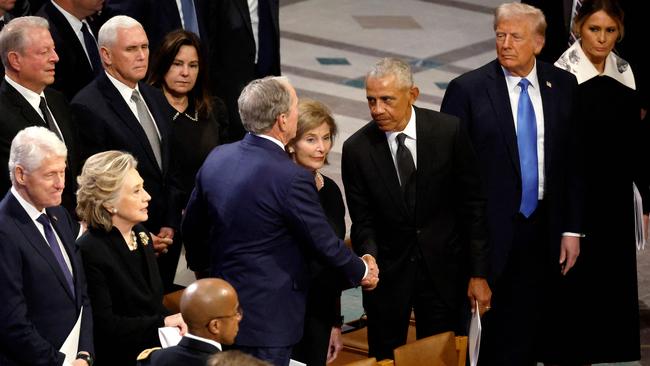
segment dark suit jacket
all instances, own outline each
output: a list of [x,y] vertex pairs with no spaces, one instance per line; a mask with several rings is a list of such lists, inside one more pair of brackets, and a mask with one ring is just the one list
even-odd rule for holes
[[364,264],[349,251],[333,232],[322,210],[314,183],[313,174],[293,163],[284,150],[269,140],[249,134],[241,142],[217,147],[208,157],[197,175],[197,182],[187,207],[183,223],[183,232],[189,266],[194,270],[203,270],[209,266],[212,276],[226,279],[237,291],[244,314],[235,344],[258,347],[285,347],[297,343],[302,334],[306,294],[310,283],[304,251],[314,249],[323,261],[341,271],[350,284],[358,284],[364,275]]
[[[268,75],[256,75],[256,68],[255,59],[256,49],[247,0],[212,0],[206,2],[205,13],[208,32],[210,70],[213,88],[213,92],[225,101],[229,111],[238,111],[237,99],[244,87],[251,81],[259,77]],[[280,75],[280,42],[279,19],[279,0],[265,0],[270,2],[274,32],[272,36],[275,45],[273,66],[270,75]],[[233,142],[242,138],[245,133],[237,112],[231,114],[229,137]]]
[[180,219],[181,205],[179,201],[181,192],[174,176],[175,170],[170,149],[170,118],[165,111],[166,101],[160,91],[143,83],[139,83],[140,92],[150,111],[161,134],[162,171],[158,165],[145,133],[138,120],[104,72],[102,72],[94,81],[79,92],[72,102],[71,107],[77,119],[80,135],[82,160],[96,153],[114,149],[129,152],[138,160],[138,171],[144,180],[145,188],[152,198],[149,204],[149,220],[144,224],[150,232],[157,233],[162,226],[178,228]]
[[[17,133],[27,127],[34,126],[48,127],[46,122],[18,91],[3,79],[0,89],[0,133],[0,166],[3,172],[3,176],[0,180],[0,194],[7,192],[11,186],[7,168],[11,143]],[[63,206],[73,213],[76,206],[75,192],[76,188],[76,177],[79,170],[79,163],[78,136],[74,126],[73,116],[69,106],[63,95],[53,89],[45,88],[44,94],[50,109],[63,135],[68,152],[67,156],[66,185],[63,195]]]
[[[97,365],[134,365],[138,354],[143,349],[159,345],[157,328],[164,325],[164,317],[169,314],[162,304],[163,288],[158,272],[158,267],[149,234],[142,225],[136,225],[133,230],[140,241],[138,250],[145,259],[134,266],[132,255],[118,230],[114,228],[109,232],[99,229],[89,229],[78,241],[88,282],[88,292],[93,308],[93,315],[95,330],[95,343],[97,351]],[[148,245],[144,246],[143,235],[148,239]]]
[[218,348],[208,343],[188,337],[183,337],[178,345],[152,352],[148,358],[139,362],[138,366],[174,366],[178,365],[189,366],[205,366],[209,357],[215,353],[219,352]]
[[376,256],[382,277],[399,278],[406,263],[417,248],[421,251],[433,281],[444,300],[453,306],[459,304],[459,289],[466,288],[466,273],[480,277],[487,276],[487,248],[485,239],[484,212],[485,199],[482,193],[475,156],[466,133],[461,128],[457,118],[414,106],[416,116],[417,146],[416,210],[414,219],[407,208],[385,134],[373,120],[343,143],[342,172],[348,206],[352,222],[351,240],[357,253],[369,253]]
[[10,191],[0,203],[0,286],[0,297],[2,301],[0,308],[0,364],[9,366],[14,365],[62,365],[65,356],[59,350],[78,319],[82,307],[83,315],[78,349],[93,352],[92,321],[92,312],[86,290],[86,282],[79,251],[74,241],[78,232],[79,226],[62,207],[53,207],[46,210],[70,260],[73,272],[75,295],[71,294],[63,274],[47,242],[31,219]]
[[54,41],[59,60],[56,64],[55,69],[55,81],[51,87],[59,91],[65,95],[68,101],[72,100],[76,93],[93,80],[95,75],[90,63],[81,43],[66,18],[51,2],[48,2],[35,14],[48,20],[50,33]]
[[[482,177],[487,188],[487,217],[493,277],[498,277],[505,265],[512,243],[515,218],[519,210],[521,195],[521,174],[515,129],[505,77],[499,63],[495,60],[478,69],[467,73],[451,81],[444,96],[441,111],[458,116],[468,130],[479,159]],[[574,76],[551,65],[537,60],[537,71],[544,112],[544,170],[545,174],[544,199],[547,209],[550,234],[550,258],[559,258],[560,237],[562,232],[582,233],[581,213],[580,164],[576,161],[578,147],[574,116],[574,98],[577,84]]]

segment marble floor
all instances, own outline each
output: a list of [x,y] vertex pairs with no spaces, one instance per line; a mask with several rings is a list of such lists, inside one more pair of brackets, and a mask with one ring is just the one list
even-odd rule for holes
[[[363,78],[369,66],[381,57],[391,56],[405,59],[413,66],[416,85],[420,88],[419,106],[438,110],[448,82],[455,77],[484,64],[495,57],[492,24],[492,11],[502,0],[281,0],[280,16],[282,69],[284,75],[289,77],[300,97],[317,99],[327,104],[334,112],[340,132],[329,158],[331,163],[324,172],[340,183],[340,154],[343,141],[367,122],[369,118],[363,85]],[[616,365],[650,365],[650,317],[646,301],[650,301],[650,253],[639,251],[639,293],[642,310],[643,359],[639,362]],[[344,295],[344,311],[347,321],[357,318],[362,312],[359,291],[352,290]]]

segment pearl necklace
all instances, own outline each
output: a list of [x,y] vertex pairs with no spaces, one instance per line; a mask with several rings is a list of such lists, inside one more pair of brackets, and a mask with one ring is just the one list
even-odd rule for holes
[[[189,119],[195,122],[199,121],[198,120],[198,113],[196,110],[194,113],[194,117],[191,116],[184,112],[181,113],[186,116]],[[181,112],[176,112],[172,119],[174,121],[180,116]]]

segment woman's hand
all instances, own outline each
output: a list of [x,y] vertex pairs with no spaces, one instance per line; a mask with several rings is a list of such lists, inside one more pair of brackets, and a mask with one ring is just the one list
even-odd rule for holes
[[164,325],[167,327],[175,327],[179,328],[181,336],[185,335],[186,334],[188,329],[186,324],[183,319],[181,314],[180,313],[176,313],[176,314],[168,316],[164,318]]

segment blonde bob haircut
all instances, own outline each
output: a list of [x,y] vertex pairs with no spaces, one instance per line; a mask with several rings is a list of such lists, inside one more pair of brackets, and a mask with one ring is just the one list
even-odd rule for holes
[[120,151],[112,150],[93,155],[87,159],[83,167],[81,174],[77,179],[78,186],[76,211],[79,217],[91,227],[97,229],[103,229],[108,232],[113,227],[111,214],[107,207],[114,205],[119,198],[119,193],[129,170],[137,168],[137,161],[131,154]]
[[[318,101],[309,99],[300,99],[298,106],[298,119],[296,135],[287,145],[287,150],[290,154],[294,154],[296,143],[309,131],[319,127],[323,124],[328,124],[332,147],[334,145],[334,141],[337,134],[337,126],[329,108],[324,104]],[[325,159],[325,164],[328,164],[327,157]]]

